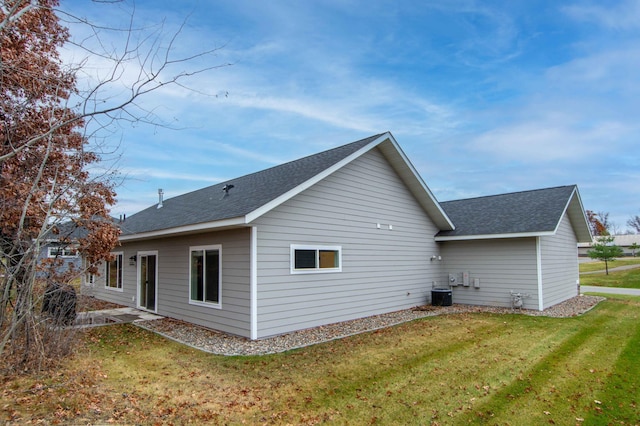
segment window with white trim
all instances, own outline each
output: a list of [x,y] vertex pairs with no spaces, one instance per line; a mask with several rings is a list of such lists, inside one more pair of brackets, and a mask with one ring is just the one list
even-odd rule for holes
[[85,279],[85,285],[90,286],[94,286],[95,282],[96,282],[96,278],[95,274],[91,273],[87,273]]
[[341,254],[342,250],[341,246],[327,246],[305,245],[291,245],[291,273],[310,273],[333,272],[341,272],[342,265]]
[[221,283],[222,279],[221,249],[221,245],[190,247],[190,277],[189,302],[192,304],[199,304],[209,306],[220,306],[221,300]]
[[118,252],[116,253],[111,253],[111,257],[106,263],[106,270],[105,287],[108,289],[122,290],[123,268],[123,252]]
[[78,256],[77,249],[72,247],[58,246],[49,246],[48,249],[48,257],[51,258],[61,257],[62,258],[73,258]]

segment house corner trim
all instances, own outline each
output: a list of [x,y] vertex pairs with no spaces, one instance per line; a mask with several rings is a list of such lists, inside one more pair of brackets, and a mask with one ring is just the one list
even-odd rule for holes
[[250,335],[252,340],[256,340],[258,338],[257,333],[258,324],[257,317],[257,227],[252,225],[250,236]]
[[541,237],[537,236],[536,239],[536,254],[537,274],[538,296],[538,310],[543,312],[544,306],[543,283],[542,270]]

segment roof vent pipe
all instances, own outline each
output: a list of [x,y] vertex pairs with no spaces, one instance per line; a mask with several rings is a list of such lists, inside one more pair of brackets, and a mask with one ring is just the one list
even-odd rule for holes
[[163,207],[163,194],[164,194],[162,189],[160,188],[158,189],[158,193],[159,201],[157,207],[159,209]]

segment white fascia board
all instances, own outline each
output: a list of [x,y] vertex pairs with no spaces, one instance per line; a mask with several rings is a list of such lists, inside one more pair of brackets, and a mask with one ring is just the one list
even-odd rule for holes
[[189,225],[166,229],[121,236],[118,239],[123,242],[140,240],[185,234],[217,229],[222,228],[242,226],[247,224],[245,217],[237,217],[223,220]]
[[[583,242],[591,242],[593,239],[584,207],[577,187],[576,185],[567,205],[567,210],[568,214],[578,238],[578,241]],[[581,227],[582,229],[582,233],[577,232]],[[577,224],[573,222],[578,222]]]
[[353,161],[372,149],[382,144],[387,141],[393,146],[395,152],[401,160],[407,173],[397,172],[403,176],[403,178],[412,180],[404,183],[410,188],[413,186],[418,188],[429,198],[429,206],[424,206],[429,213],[438,216],[435,221],[441,230],[453,230],[455,227],[419,174],[390,132],[386,132],[364,147],[327,169],[305,182],[257,209],[247,215],[247,224],[251,222],[283,203],[319,182],[320,181]]
[[435,239],[436,242],[450,241],[459,241],[491,239],[499,239],[522,238],[532,237],[549,236],[555,235],[555,231],[547,231],[543,232],[516,233],[504,234],[492,234],[472,235],[450,236],[436,236]]
[[554,230],[554,233],[557,232],[562,222],[562,218],[567,214],[575,193],[575,188],[574,188],[566,203]]
[[[409,173],[403,173],[400,171],[396,170],[403,178],[407,186],[411,189],[416,189],[418,193],[421,191],[425,193],[429,199],[428,206],[421,203],[430,215],[440,216],[433,218],[440,230],[454,230],[455,226],[443,209],[433,194],[393,136],[388,132],[388,139],[401,159]],[[414,182],[408,182],[404,179],[408,179]]]
[[295,196],[314,185],[343,167],[386,140],[392,138],[391,134],[387,132],[352,154],[308,180],[278,197],[246,215],[246,222],[250,223]]
[[579,193],[577,186],[574,186],[574,189],[569,197],[561,215],[560,216],[553,233],[556,234],[562,222],[562,218],[567,215],[571,223],[573,229],[579,242],[588,242],[592,241],[591,233],[586,215]]

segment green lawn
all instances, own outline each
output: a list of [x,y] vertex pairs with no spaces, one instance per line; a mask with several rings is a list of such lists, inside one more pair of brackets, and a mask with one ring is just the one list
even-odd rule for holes
[[5,379],[0,405],[4,421],[20,424],[29,422],[89,424],[102,423],[133,424],[210,424],[406,424],[433,425],[482,424],[519,425],[544,424],[569,425],[637,425],[640,419],[640,297],[627,300],[609,299],[582,317],[560,319],[509,314],[460,314],[428,318],[282,354],[250,357],[224,357],[207,354],[165,339],[129,324],[92,329],[84,335],[84,343],[74,358],[49,375]]
[[[592,262],[579,263],[579,272],[605,271],[605,263],[601,261],[592,261]],[[634,265],[640,265],[640,257],[627,257],[623,258],[620,258],[613,261],[609,262],[609,269],[614,268],[619,266]]]
[[[634,288],[640,289],[640,268],[620,271],[610,271],[608,276],[604,273],[592,274],[584,274],[580,275],[580,284],[583,285],[609,287]],[[593,271],[599,271],[604,269],[604,262],[594,262],[592,263],[580,264],[580,272]],[[608,263],[610,269],[617,266],[630,265],[635,264],[640,265],[640,259],[626,259]]]

